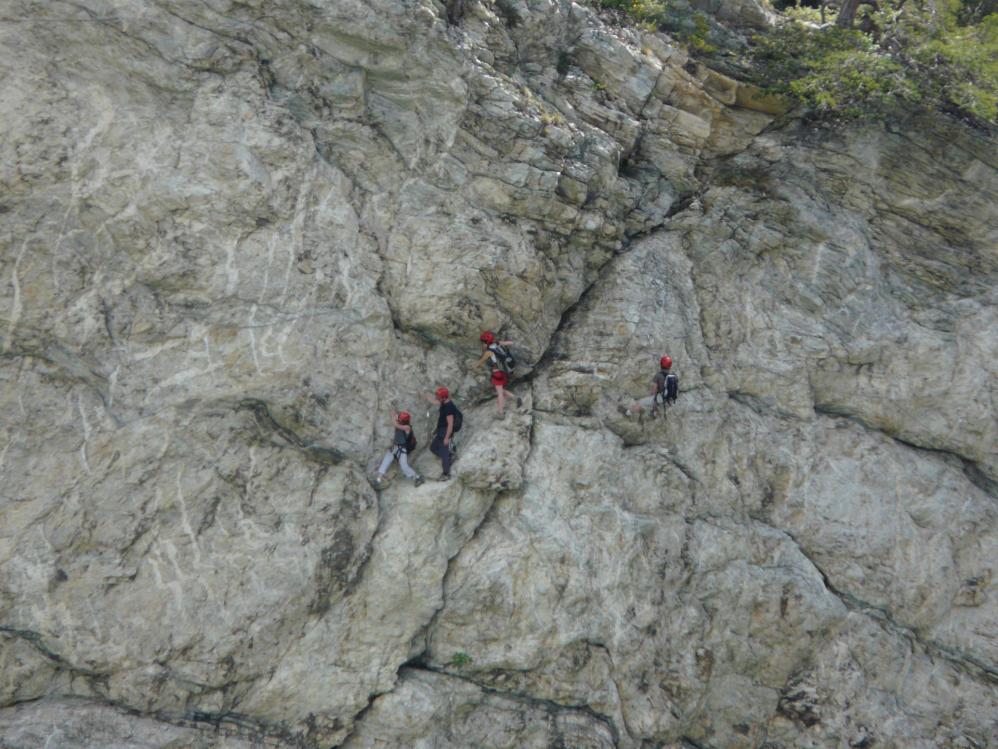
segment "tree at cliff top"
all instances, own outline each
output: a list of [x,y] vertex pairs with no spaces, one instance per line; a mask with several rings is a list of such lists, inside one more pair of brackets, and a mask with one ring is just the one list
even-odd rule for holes
[[958,112],[982,124],[998,124],[998,4],[992,0],[931,0],[927,2],[844,0],[833,24],[815,24],[817,9],[787,8],[787,21],[770,33],[757,36],[754,54],[757,79],[772,91],[794,97],[819,116],[865,117],[878,115],[900,104],[912,104]]

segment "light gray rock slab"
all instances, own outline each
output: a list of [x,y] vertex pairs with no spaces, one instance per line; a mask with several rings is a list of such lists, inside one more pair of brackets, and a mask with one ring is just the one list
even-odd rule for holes
[[280,746],[261,737],[240,737],[234,726],[225,729],[186,727],[127,713],[110,706],[79,700],[46,700],[0,709],[0,745],[7,749],[40,749],[57,746],[63,749],[242,749]]

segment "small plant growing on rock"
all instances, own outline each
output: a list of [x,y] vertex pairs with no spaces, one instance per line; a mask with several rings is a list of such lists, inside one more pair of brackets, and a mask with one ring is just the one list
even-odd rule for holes
[[716,51],[716,47],[709,42],[710,28],[707,17],[702,13],[697,12],[693,17],[693,27],[685,33],[680,34],[680,38],[693,50],[700,53],[708,54]]
[[563,126],[567,124],[566,119],[558,113],[545,112],[540,119],[543,126]]
[[473,661],[472,657],[468,654],[462,651],[458,651],[453,654],[448,664],[451,667],[460,669],[471,664]]

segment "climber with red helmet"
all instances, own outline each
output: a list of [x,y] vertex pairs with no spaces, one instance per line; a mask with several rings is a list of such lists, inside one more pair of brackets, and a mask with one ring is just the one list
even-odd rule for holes
[[[497,396],[497,402],[500,418],[504,418],[504,408],[506,395],[511,393],[507,389],[512,371],[516,362],[508,347],[514,343],[510,340],[497,340],[494,334],[488,330],[479,335],[483,348],[483,354],[475,364],[476,368],[487,362],[492,370],[491,383],[495,388]],[[517,399],[518,406],[522,402],[518,397]]]
[[663,407],[673,405],[677,400],[679,385],[678,377],[675,373],[671,372],[672,360],[669,356],[662,356],[659,361],[660,370],[654,377],[651,395],[635,402],[628,408],[620,407],[625,416],[630,416],[634,413],[640,412],[643,408],[651,408],[652,414],[655,414],[660,403]]
[[398,460],[399,465],[404,475],[408,478],[413,479],[416,486],[422,485],[424,478],[409,466],[407,456],[414,452],[417,442],[411,423],[411,414],[405,410],[397,413],[393,410],[391,413],[395,430],[392,445],[383,458],[374,481],[376,488],[381,486],[385,475],[394,460]]
[[441,478],[445,480],[450,479],[451,464],[456,456],[456,445],[454,439],[456,433],[460,431],[463,423],[463,415],[457,407],[450,399],[449,390],[445,387],[438,387],[433,395],[423,395],[431,403],[439,404],[438,418],[435,435],[429,449],[442,460],[442,473]]

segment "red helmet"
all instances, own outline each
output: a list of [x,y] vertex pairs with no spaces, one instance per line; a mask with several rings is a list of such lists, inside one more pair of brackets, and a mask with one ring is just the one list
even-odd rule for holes
[[411,420],[411,414],[406,411],[401,411],[398,415],[398,421],[403,424],[409,424]]
[[449,399],[449,390],[445,387],[438,387],[435,392],[437,398],[442,401]]
[[663,356],[660,360],[660,364],[662,368],[667,369],[671,368],[672,364],[672,359],[668,356]]
[[480,341],[488,345],[492,345],[495,341],[495,337],[493,333],[489,331],[486,331],[480,334]]

